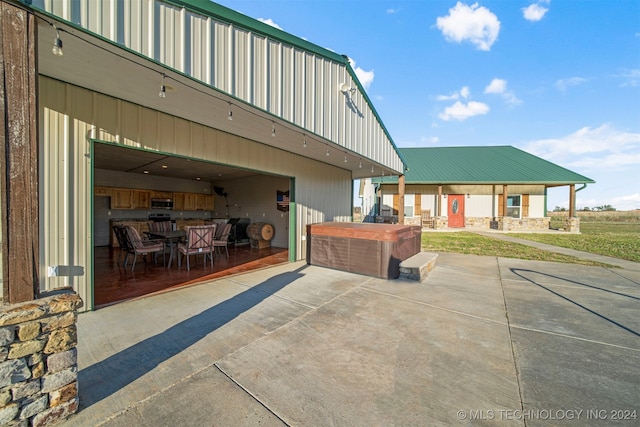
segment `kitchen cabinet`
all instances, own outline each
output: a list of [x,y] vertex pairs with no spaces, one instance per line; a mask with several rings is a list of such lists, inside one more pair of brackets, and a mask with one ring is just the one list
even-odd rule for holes
[[208,210],[210,211],[214,209],[214,198],[212,195],[200,194],[196,194],[196,210]]
[[132,189],[112,188],[111,200],[110,205],[111,209],[133,209],[133,193]]
[[173,192],[159,191],[152,190],[151,193],[150,197],[153,199],[172,199],[173,195]]
[[133,209],[150,209],[150,191],[144,190],[139,190],[135,189],[132,190],[133,204]]

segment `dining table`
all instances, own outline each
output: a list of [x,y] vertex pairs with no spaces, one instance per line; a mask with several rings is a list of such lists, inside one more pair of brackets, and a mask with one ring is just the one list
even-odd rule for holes
[[[170,252],[170,256],[167,264],[167,268],[171,266],[177,247],[177,244],[182,240],[186,239],[186,230],[172,230],[170,231],[157,231],[149,232],[150,239],[164,240],[165,245],[169,246]],[[177,253],[176,258],[177,260]]]

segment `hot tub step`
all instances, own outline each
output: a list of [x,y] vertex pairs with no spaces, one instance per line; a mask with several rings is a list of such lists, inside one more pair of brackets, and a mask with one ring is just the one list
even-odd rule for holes
[[436,260],[439,254],[428,252],[420,252],[402,261],[400,264],[400,278],[402,279],[417,280],[421,282],[425,280],[429,273],[435,266]]

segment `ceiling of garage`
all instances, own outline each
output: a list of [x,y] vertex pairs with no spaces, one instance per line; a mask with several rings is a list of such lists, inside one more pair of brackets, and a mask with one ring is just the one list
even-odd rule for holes
[[198,161],[141,150],[125,148],[107,144],[97,143],[94,147],[94,168],[131,173],[149,174],[155,176],[197,180],[208,182],[212,182],[242,178],[258,174],[254,171],[250,171],[207,162]]

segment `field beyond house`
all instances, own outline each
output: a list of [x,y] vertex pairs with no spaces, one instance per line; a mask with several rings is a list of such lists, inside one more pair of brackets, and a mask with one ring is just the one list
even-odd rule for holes
[[[581,234],[557,233],[509,233],[511,236],[553,245],[637,262],[640,262],[640,210],[623,212],[579,212],[578,215],[581,219]],[[455,233],[424,233],[422,237],[422,250],[434,252],[447,252],[517,258],[529,260],[539,260],[590,265],[606,265],[538,249],[524,245],[516,244],[478,235],[471,232],[462,231]],[[552,228],[562,228],[565,213],[553,212],[551,224]]]

